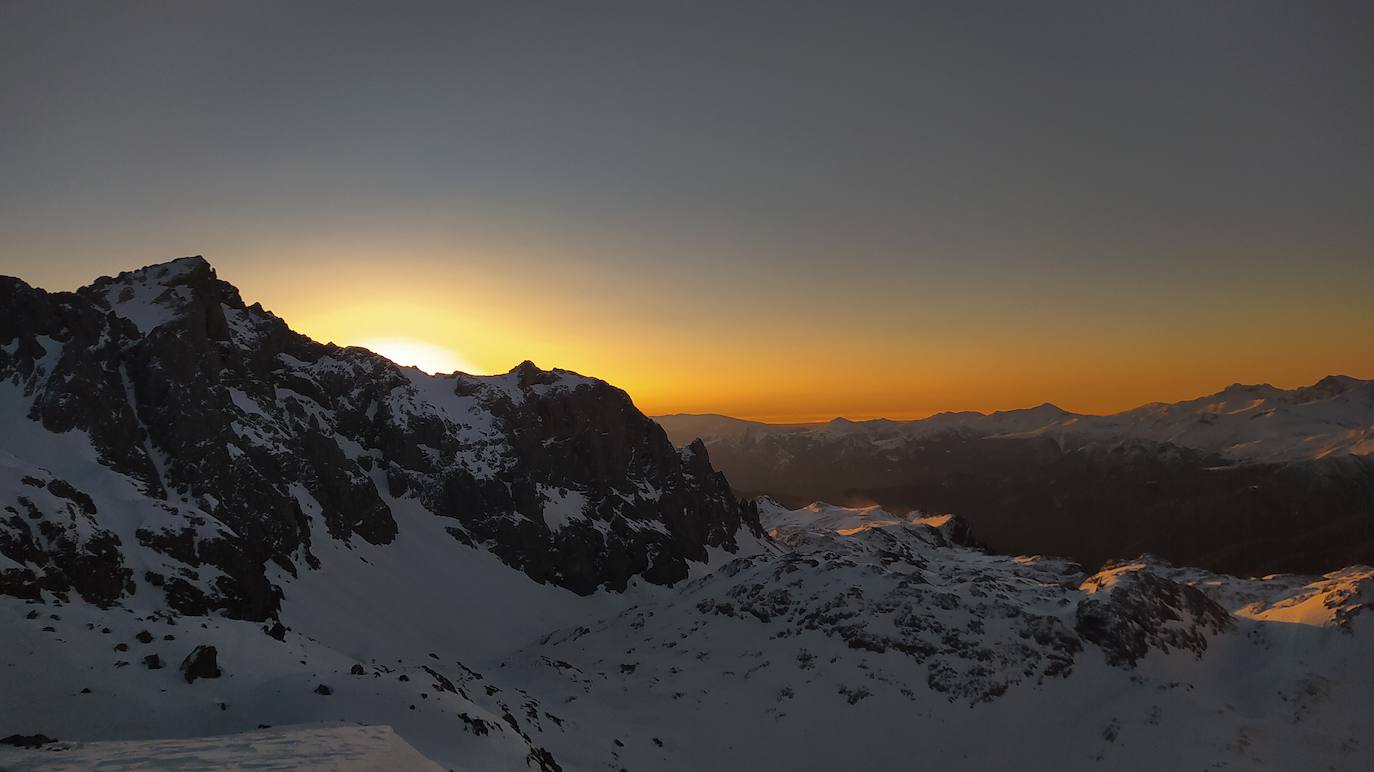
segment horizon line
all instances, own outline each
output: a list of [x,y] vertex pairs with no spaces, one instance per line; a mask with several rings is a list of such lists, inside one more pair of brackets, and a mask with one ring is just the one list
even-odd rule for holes
[[647,414],[651,419],[683,417],[702,418],[722,418],[731,420],[780,426],[818,426],[840,421],[859,423],[886,421],[897,423],[911,423],[926,420],[940,415],[957,414],[976,414],[987,416],[999,413],[1018,412],[1050,407],[1072,417],[1107,417],[1154,405],[1168,405],[1219,396],[1231,389],[1253,389],[1268,388],[1288,392],[1315,387],[1328,379],[1343,379],[1365,383],[1374,382],[1374,380],[1338,373],[1330,373],[1312,382],[1288,387],[1276,386],[1272,383],[1246,383],[1234,382],[1216,391],[1171,402],[1162,400],[1149,401],[1112,412],[1089,412],[1070,410],[1048,401],[1029,406],[988,410],[968,409],[939,410],[912,417],[892,417],[899,414],[859,414],[840,415],[816,413],[793,414],[733,415],[716,411],[696,412],[681,411]]

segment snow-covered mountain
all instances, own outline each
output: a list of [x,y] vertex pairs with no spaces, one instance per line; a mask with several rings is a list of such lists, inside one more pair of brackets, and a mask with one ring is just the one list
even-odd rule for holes
[[[262,768],[637,769],[901,769],[919,763],[944,769],[1370,768],[1374,755],[1364,731],[1374,705],[1374,670],[1367,656],[1374,569],[1356,565],[1322,575],[1241,579],[1143,557],[1088,570],[1061,558],[992,555],[960,517],[820,504],[790,510],[768,498],[742,505],[698,442],[679,449],[619,391],[598,380],[523,364],[505,376],[426,376],[365,351],[313,343],[240,296],[201,259],[184,259],[101,280],[74,293],[47,293],[10,278],[0,285],[0,768],[39,769],[253,766]],[[1039,448],[1055,438],[1005,440]]]
[[1180,403],[1148,405],[1111,416],[1072,415],[1052,405],[993,413],[943,413],[920,421],[833,421],[822,424],[771,425],[718,416],[682,415],[657,417],[676,444],[702,439],[713,460],[742,495],[770,495],[795,507],[818,499],[853,505],[877,504],[897,513],[915,510],[957,513],[967,519],[988,545],[1005,552],[1053,552],[1091,564],[1148,550],[1178,561],[1241,574],[1325,570],[1374,559],[1374,382],[1332,375],[1311,386],[1292,390],[1236,385],[1211,396]]
[[413,500],[442,518],[454,545],[479,545],[532,577],[586,594],[602,586],[621,590],[633,575],[664,584],[687,577],[689,561],[705,561],[708,548],[734,549],[736,531],[754,517],[711,468],[699,443],[677,451],[622,391],[597,380],[523,363],[504,376],[432,376],[396,365],[366,350],[319,344],[297,334],[259,305],[250,306],[200,258],[187,258],[103,279],[74,293],[45,293],[14,279],[0,280],[0,420],[7,499],[15,513],[3,531],[8,554],[25,557],[3,574],[5,592],[21,596],[72,589],[104,604],[137,594],[162,594],[183,614],[219,609],[243,618],[271,620],[281,604],[281,584],[268,574],[314,568],[322,545],[334,541],[387,545],[399,536],[393,500]]

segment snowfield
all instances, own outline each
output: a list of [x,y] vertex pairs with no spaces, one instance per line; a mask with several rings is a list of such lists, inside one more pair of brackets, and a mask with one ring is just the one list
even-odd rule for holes
[[77,772],[81,770],[214,769],[291,770],[338,770],[352,772],[384,772],[389,770],[440,771],[444,768],[424,758],[386,726],[351,726],[311,725],[253,731],[219,736],[182,739],[54,744],[53,748],[23,752],[0,753],[0,761],[12,770],[50,770],[54,772]]

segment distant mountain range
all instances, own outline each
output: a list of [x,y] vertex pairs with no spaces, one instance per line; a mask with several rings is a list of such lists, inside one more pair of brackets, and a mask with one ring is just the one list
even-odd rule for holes
[[714,415],[656,416],[675,443],[683,444],[699,438],[742,496],[766,494],[796,507],[815,501],[857,505],[880,504],[894,511],[957,512],[988,544],[998,551],[1063,554],[1091,564],[1148,551],[1180,562],[1244,574],[1327,570],[1374,557],[1374,381],[1331,375],[1308,387],[1286,390],[1267,385],[1233,385],[1213,395],[1173,404],[1156,403],[1108,416],[1073,414],[1051,405],[985,414],[970,412],[944,413],[914,421],[836,419],[828,423],[773,425]]
[[1054,437],[1063,444],[1128,440],[1143,440],[1213,453],[1238,462],[1291,461],[1349,454],[1362,455],[1374,454],[1374,381],[1332,374],[1309,386],[1288,390],[1265,385],[1234,384],[1212,395],[1175,403],[1152,403],[1111,415],[1091,415],[1068,412],[1048,403],[1032,408],[984,413],[970,411],[941,413],[924,419],[897,421],[885,419],[854,421],[839,417],[827,423],[769,424],[713,414],[678,414],[653,417],[679,442],[688,437],[703,439],[709,448],[724,443],[784,435],[824,442],[860,437],[878,444],[961,431],[1002,438]]

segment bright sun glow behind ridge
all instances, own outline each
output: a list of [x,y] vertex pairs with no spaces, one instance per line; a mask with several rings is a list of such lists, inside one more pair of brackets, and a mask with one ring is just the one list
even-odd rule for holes
[[445,374],[459,371],[469,374],[479,374],[477,368],[456,352],[446,347],[414,339],[394,337],[379,337],[360,340],[355,345],[362,346],[389,359],[399,365],[412,366],[431,374]]

